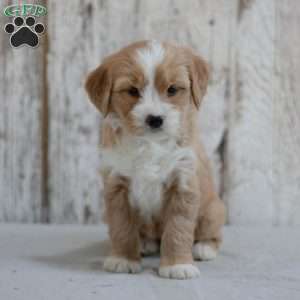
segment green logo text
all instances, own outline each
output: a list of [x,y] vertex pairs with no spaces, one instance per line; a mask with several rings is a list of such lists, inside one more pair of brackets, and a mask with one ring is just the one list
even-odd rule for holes
[[47,10],[44,6],[35,4],[24,4],[20,5],[11,5],[6,7],[3,12],[5,16],[9,17],[20,16],[32,15],[38,17],[43,16],[47,14]]

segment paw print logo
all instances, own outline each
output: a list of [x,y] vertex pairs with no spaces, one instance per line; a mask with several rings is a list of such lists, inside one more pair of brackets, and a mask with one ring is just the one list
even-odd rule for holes
[[27,45],[33,48],[38,46],[39,42],[39,35],[43,33],[45,29],[44,25],[41,23],[36,23],[35,17],[29,16],[26,19],[22,17],[18,16],[19,17],[15,17],[12,23],[7,23],[4,29],[6,33],[11,34],[10,41],[12,47],[16,48],[22,45]]

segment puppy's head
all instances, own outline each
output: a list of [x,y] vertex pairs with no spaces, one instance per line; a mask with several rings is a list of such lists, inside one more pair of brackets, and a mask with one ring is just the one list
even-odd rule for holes
[[203,59],[193,53],[190,49],[154,41],[142,41],[131,45],[104,59],[102,64],[88,76],[85,87],[92,102],[104,116],[112,114],[120,121],[120,125],[129,133],[138,135],[167,136],[177,136],[184,119],[188,117],[187,112],[198,109],[205,93],[208,81],[208,73],[207,66]]

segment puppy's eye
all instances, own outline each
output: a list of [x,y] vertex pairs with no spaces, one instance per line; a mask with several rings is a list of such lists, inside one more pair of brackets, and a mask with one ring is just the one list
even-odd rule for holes
[[140,97],[140,93],[138,89],[135,87],[130,87],[128,90],[128,94],[133,97]]
[[168,96],[170,97],[176,95],[177,91],[178,93],[178,88],[176,86],[172,85],[168,87],[167,92]]

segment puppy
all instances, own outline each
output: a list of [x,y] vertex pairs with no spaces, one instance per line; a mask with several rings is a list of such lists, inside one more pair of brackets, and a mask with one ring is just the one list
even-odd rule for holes
[[198,111],[208,83],[208,69],[203,59],[193,53],[190,49],[156,41],[141,41],[130,45],[105,59],[99,67],[89,74],[85,86],[90,99],[104,117],[101,127],[101,169],[104,185],[105,219],[109,227],[109,233],[112,247],[110,256],[104,261],[104,268],[111,272],[134,273],[141,271],[141,254],[151,254],[160,251],[161,255],[159,275],[163,277],[181,279],[191,278],[199,275],[199,269],[193,265],[193,260],[209,260],[215,258],[221,242],[221,229],[225,219],[225,209],[214,188],[208,160],[199,139],[199,132],[197,123]]

